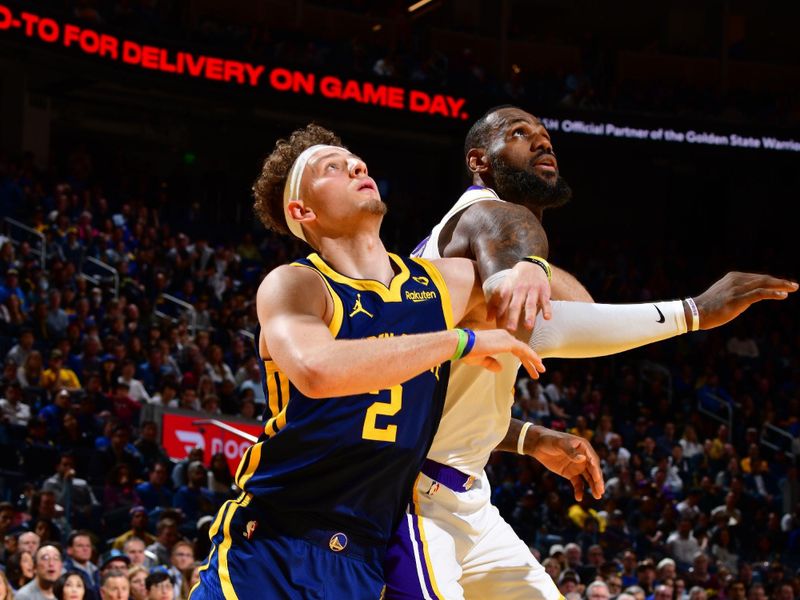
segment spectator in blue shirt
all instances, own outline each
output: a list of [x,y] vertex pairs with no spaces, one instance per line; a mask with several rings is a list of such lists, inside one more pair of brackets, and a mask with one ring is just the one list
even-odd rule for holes
[[173,493],[168,486],[169,478],[169,470],[165,462],[156,462],[150,470],[148,476],[148,481],[139,484],[135,489],[144,507],[150,512],[157,508],[172,507]]

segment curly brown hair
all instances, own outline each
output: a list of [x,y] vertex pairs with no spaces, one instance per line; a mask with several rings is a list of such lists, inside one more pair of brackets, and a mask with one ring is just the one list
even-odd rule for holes
[[290,232],[285,222],[283,207],[283,193],[286,179],[292,166],[299,155],[308,147],[318,144],[342,146],[341,141],[337,135],[321,126],[312,123],[304,127],[296,130],[286,139],[279,139],[270,155],[265,160],[260,174],[253,184],[253,191],[255,200],[253,207],[255,214],[267,228],[286,234]]

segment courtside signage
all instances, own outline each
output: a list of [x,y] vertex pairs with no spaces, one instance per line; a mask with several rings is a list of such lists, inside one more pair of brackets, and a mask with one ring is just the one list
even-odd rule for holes
[[[183,460],[194,447],[203,447],[206,464],[210,461],[211,456],[220,452],[224,453],[232,473],[236,472],[242,455],[253,444],[226,431],[210,425],[195,426],[191,423],[199,419],[197,415],[193,416],[164,412],[161,423],[162,443],[169,457],[176,460]],[[259,436],[263,428],[259,425],[219,419],[227,424],[255,436]]]

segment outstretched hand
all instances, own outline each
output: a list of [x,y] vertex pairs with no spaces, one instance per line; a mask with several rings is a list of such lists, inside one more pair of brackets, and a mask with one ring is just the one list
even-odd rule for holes
[[[495,286],[487,302],[487,320],[496,320],[498,327],[514,332],[522,325],[529,330],[533,328],[537,312],[541,308],[545,319],[551,319],[551,307],[550,303],[551,289],[547,276],[541,267],[532,263],[521,261],[512,268],[504,279]],[[520,322],[524,317],[524,323]]]
[[723,325],[737,317],[754,303],[763,300],[782,300],[787,298],[789,293],[797,291],[798,284],[789,280],[773,277],[768,275],[738,272],[730,272],[703,293],[694,298],[699,314],[699,321],[700,329],[705,330]]
[[604,493],[605,489],[599,457],[588,441],[584,438],[570,434],[541,427],[537,432],[538,436],[535,447],[530,454],[549,470],[569,480],[573,486],[575,499],[581,502],[587,482],[594,499],[600,499]]

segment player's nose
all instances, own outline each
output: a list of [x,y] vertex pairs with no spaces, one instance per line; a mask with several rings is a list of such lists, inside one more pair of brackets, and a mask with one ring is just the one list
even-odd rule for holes
[[536,134],[538,135],[533,136],[531,143],[531,152],[545,152],[553,155],[553,149],[551,141],[545,136],[541,134]]
[[348,158],[348,166],[351,177],[363,177],[368,175],[368,171],[367,166],[362,160],[354,157]]

